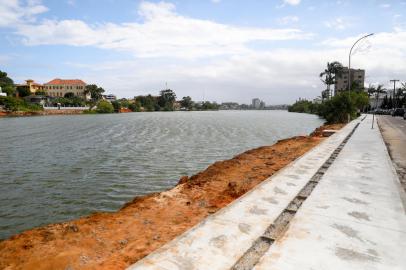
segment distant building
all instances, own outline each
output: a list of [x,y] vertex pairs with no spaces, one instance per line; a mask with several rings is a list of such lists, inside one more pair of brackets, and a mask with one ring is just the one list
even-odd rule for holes
[[27,83],[23,84],[15,84],[17,91],[22,88],[24,88],[30,91],[31,94],[35,94],[37,92],[43,92],[44,90],[44,86],[41,84],[37,83],[33,80],[31,79],[29,79],[25,81]]
[[[334,84],[335,95],[343,91],[344,91],[348,90],[348,85],[349,81],[348,74],[348,68],[344,67],[340,75],[337,76],[335,86]],[[359,69],[351,69],[350,76],[351,76],[350,81],[350,85],[353,85],[355,82],[361,90],[364,88],[365,74],[365,70]]]
[[117,99],[117,97],[116,96],[112,94],[107,94],[109,95],[102,95],[102,97],[105,101],[106,100],[110,102],[118,100]]
[[85,93],[86,87],[86,83],[81,80],[77,79],[71,79],[65,80],[57,78],[49,82],[44,84],[44,89],[50,97],[63,97],[67,93],[72,93],[76,96],[81,97],[85,99],[90,99],[90,93],[86,94]]
[[255,109],[259,109],[261,105],[261,100],[259,98],[256,98],[252,99],[252,107]]
[[234,102],[224,102],[220,105],[219,109],[222,110],[236,110],[240,109],[240,107],[238,103]]
[[263,101],[258,98],[256,98],[252,99],[252,101],[251,108],[254,109],[264,109],[266,105],[264,101]]

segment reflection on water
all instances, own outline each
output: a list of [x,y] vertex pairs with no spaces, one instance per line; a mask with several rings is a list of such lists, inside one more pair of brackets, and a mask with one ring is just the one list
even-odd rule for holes
[[296,135],[307,134],[323,122],[314,115],[289,113],[282,111],[221,111],[217,112],[168,112],[95,115],[57,116],[12,118],[0,118],[0,238],[4,238],[27,229],[44,224],[72,219],[96,211],[114,211],[135,196],[167,189],[176,184],[180,176],[193,174],[205,168],[215,161],[226,159],[251,148],[271,144],[280,139]]

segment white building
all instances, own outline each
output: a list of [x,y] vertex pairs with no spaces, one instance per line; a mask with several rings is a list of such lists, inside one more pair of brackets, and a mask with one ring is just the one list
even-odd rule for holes
[[49,96],[54,97],[64,97],[64,95],[68,93],[72,93],[76,96],[83,97],[81,98],[87,99],[85,100],[90,99],[90,93],[86,94],[85,93],[86,87],[86,83],[81,80],[77,79],[71,79],[65,80],[57,78],[49,82],[44,84],[44,90]]
[[110,102],[118,100],[117,99],[117,98],[116,96],[112,94],[107,94],[109,95],[104,95],[102,96],[104,100],[106,100]]

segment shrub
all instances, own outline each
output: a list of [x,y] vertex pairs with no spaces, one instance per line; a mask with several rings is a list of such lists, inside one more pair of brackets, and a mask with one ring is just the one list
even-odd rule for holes
[[345,123],[348,119],[348,115],[352,119],[356,118],[360,110],[364,110],[368,106],[369,102],[367,94],[364,92],[360,92],[352,91],[349,96],[348,92],[339,94],[324,102],[320,104],[313,103],[309,101],[305,100],[301,100],[292,105],[288,107],[289,112],[296,112],[309,113],[316,114],[322,117],[329,123]]
[[100,113],[112,113],[114,112],[114,108],[112,104],[110,102],[103,100],[97,104],[97,112]]
[[122,106],[120,102],[121,101],[112,101],[111,104],[113,107],[115,112],[120,112],[120,110]]
[[134,103],[129,104],[128,108],[132,111],[135,112],[140,112],[141,110],[141,106],[138,102],[134,102]]
[[3,105],[7,110],[12,111],[38,111],[43,110],[42,106],[41,106],[37,104],[28,103],[22,99],[10,96],[4,97],[0,96],[0,105]]

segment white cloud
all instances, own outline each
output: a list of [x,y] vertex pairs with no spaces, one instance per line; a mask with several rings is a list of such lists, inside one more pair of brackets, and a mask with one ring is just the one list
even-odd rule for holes
[[339,17],[328,21],[325,21],[324,24],[326,27],[338,30],[344,30],[352,26],[352,24],[348,18]]
[[216,3],[218,3],[222,1],[220,0],[211,0],[211,2]]
[[[136,57],[123,61],[80,63],[65,63],[62,70],[68,65],[74,67],[71,71],[90,83],[96,83],[121,96],[129,97],[140,94],[158,92],[164,85],[166,80],[179,97],[189,95],[196,100],[200,100],[205,89],[207,100],[248,102],[252,97],[257,96],[270,104],[292,102],[298,97],[312,98],[319,95],[324,87],[317,76],[328,61],[338,60],[347,66],[349,48],[358,36],[339,39],[330,39],[307,49],[278,49],[277,40],[299,40],[310,38],[310,34],[291,28],[281,29],[233,26],[179,15],[174,4],[162,2],[155,4],[143,1],[139,8],[141,22],[89,24],[80,20],[42,20],[38,22],[24,23],[28,19],[23,16],[17,17],[16,33],[21,36],[27,45],[60,44],[75,46],[89,46],[106,49],[128,51]],[[392,32],[378,33],[369,40],[371,47],[367,50],[359,50],[358,45],[353,60],[353,67],[366,69],[367,81],[386,81],[390,78],[406,74],[406,30],[399,28]],[[247,45],[256,41],[274,42],[271,47],[256,51]],[[331,24],[331,27],[341,29],[338,25]],[[8,60],[0,57],[0,63]],[[36,16],[30,16],[32,21]],[[361,42],[361,49],[365,47]]]
[[143,20],[142,24],[133,22],[120,24],[108,23],[91,25],[79,20],[45,20],[37,24],[28,24],[19,26],[17,32],[22,37],[25,44],[30,45],[43,45],[60,44],[76,46],[95,46],[101,48],[128,51],[139,57],[179,57],[194,58],[218,55],[226,55],[247,52],[246,43],[259,40],[266,41],[273,41],[303,39],[309,38],[311,35],[298,29],[282,29],[243,27],[222,24],[207,20],[195,19],[179,15],[175,11],[175,5],[164,2],[156,3],[142,2],[138,12]]
[[30,22],[34,21],[36,15],[46,12],[48,9],[40,3],[41,1],[30,0],[25,4],[21,4],[21,2],[17,0],[0,0],[0,27],[9,27],[14,26],[18,24]]
[[293,5],[293,6],[296,5],[300,4],[301,0],[283,0],[284,4]]
[[286,17],[278,18],[277,20],[279,24],[284,25],[285,25],[297,22],[299,21],[299,17],[295,16],[284,16]]
[[[196,100],[201,99],[202,90],[206,90],[206,96],[219,101],[229,101],[246,102],[255,95],[262,98],[269,104],[292,102],[298,97],[312,98],[319,95],[324,87],[317,76],[327,63],[335,60],[340,61],[344,66],[348,65],[348,53],[351,46],[360,36],[355,36],[343,39],[333,39],[327,40],[317,47],[309,49],[272,49],[265,51],[252,51],[223,58],[215,57],[203,64],[199,61],[166,61],[162,59],[151,65],[148,59],[100,63],[82,67],[86,75],[86,80],[97,82],[109,89],[120,89],[120,94],[129,97],[161,89],[166,80],[177,93],[179,97],[189,95]],[[406,32],[388,32],[377,34],[369,39],[371,46],[369,50],[363,51],[356,47],[356,52],[352,58],[352,67],[366,69],[366,84],[377,81],[384,83],[394,76],[402,79],[406,73],[406,50]]]
[[392,6],[390,4],[386,3],[385,4],[381,4],[380,7],[383,8],[389,8]]

